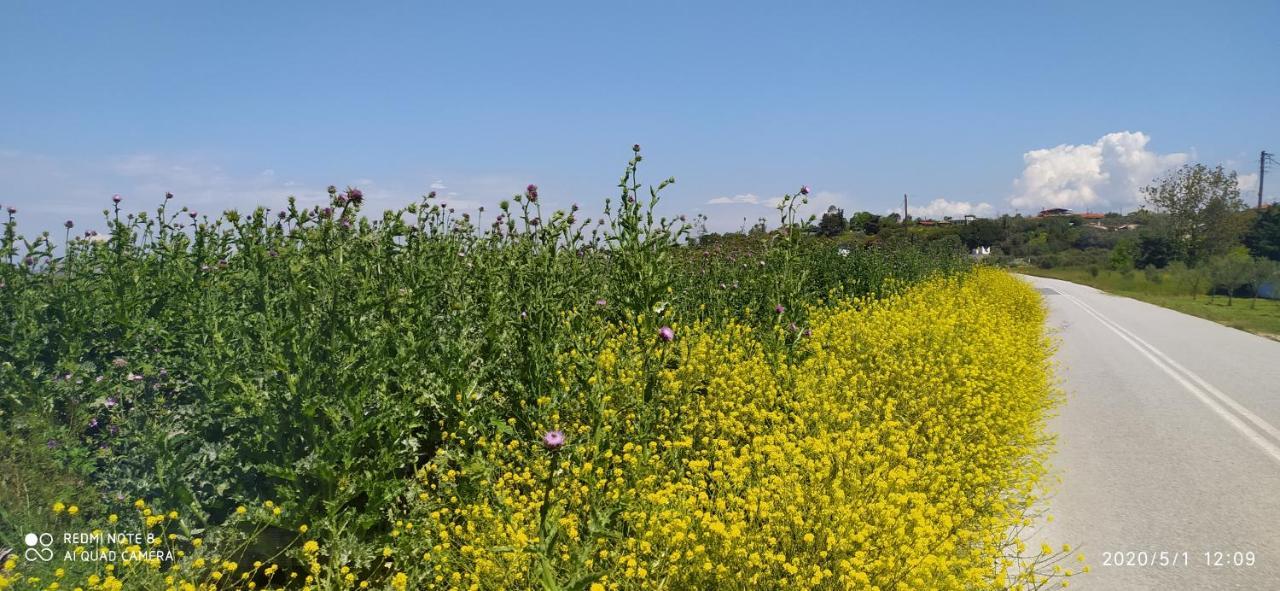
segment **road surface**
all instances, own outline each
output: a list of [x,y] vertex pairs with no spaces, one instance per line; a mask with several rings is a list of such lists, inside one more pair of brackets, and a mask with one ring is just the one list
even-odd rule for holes
[[1058,438],[1052,468],[1062,480],[1047,505],[1054,519],[1039,534],[1056,546],[1066,542],[1081,548],[1093,572],[1071,579],[1071,589],[1140,590],[1280,589],[1280,343],[1184,314],[1065,281],[1026,276],[1041,292],[1050,311],[1048,323],[1059,340],[1058,373],[1067,399],[1049,425]]

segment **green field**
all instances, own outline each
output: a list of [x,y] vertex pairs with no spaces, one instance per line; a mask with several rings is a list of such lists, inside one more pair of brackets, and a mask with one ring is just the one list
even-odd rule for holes
[[1280,301],[1237,297],[1230,301],[1224,296],[1193,295],[1192,285],[1185,276],[1169,271],[1158,271],[1150,275],[1143,272],[1124,273],[1108,270],[1100,270],[1095,277],[1088,269],[1071,267],[1047,269],[1027,266],[1017,270],[1022,273],[1065,280],[1090,286],[1115,294],[1130,297],[1217,322],[1231,327],[1280,340]]

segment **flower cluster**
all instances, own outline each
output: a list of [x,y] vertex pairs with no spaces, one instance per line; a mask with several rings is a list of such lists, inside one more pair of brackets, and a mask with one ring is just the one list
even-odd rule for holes
[[[464,462],[442,459],[421,471],[419,503],[410,517],[417,527],[398,542],[422,561],[405,570],[418,589],[528,588],[550,580],[562,585],[589,580],[605,589],[677,588],[902,589],[1039,588],[1075,574],[1060,564],[1066,550],[1028,551],[1016,532],[1030,523],[1044,472],[1043,418],[1055,399],[1048,369],[1050,349],[1039,299],[1030,288],[1000,271],[978,270],[963,277],[938,279],[882,300],[856,300],[811,310],[812,333],[803,347],[783,356],[770,351],[756,331],[740,324],[680,326],[681,339],[663,348],[636,329],[622,331],[587,359],[566,358],[562,401],[542,400],[545,427],[564,426],[540,439],[507,428],[475,442],[476,452]],[[667,356],[655,372],[653,356]],[[559,448],[566,435],[575,445]]]

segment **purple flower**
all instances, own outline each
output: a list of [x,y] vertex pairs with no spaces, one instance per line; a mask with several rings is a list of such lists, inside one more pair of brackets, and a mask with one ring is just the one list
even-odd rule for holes
[[605,299],[601,298],[602,299],[599,299],[595,302],[597,306],[601,306],[602,307],[607,305],[607,301]]
[[542,438],[542,442],[545,448],[551,451],[556,451],[563,447],[566,441],[565,434],[559,430],[552,430],[545,433]]
[[126,380],[132,382],[136,381],[140,381],[145,378],[141,375],[130,372],[126,377]]
[[64,224],[65,228],[70,229],[74,227],[74,223],[72,220],[68,220],[64,222]]
[[115,397],[108,397],[104,402],[104,406],[109,409],[117,406],[118,402]]
[[805,185],[800,188],[800,194],[803,195],[808,195],[810,192],[809,186]]
[[198,211],[193,210],[188,213],[188,214],[191,219],[196,219],[198,215]]
[[802,333],[804,337],[809,337],[813,334],[812,333],[811,329],[807,328]]
[[633,152],[637,152],[637,153],[641,150],[641,146],[637,143],[632,146]]
[[168,200],[172,199],[175,196],[170,192],[166,192],[165,195],[165,199]]
[[785,309],[781,304],[777,304],[774,309],[776,313],[781,314],[785,311]]
[[658,331],[658,335],[660,339],[664,342],[670,342],[674,339],[675,335],[674,331],[671,327],[667,326],[662,326]]
[[325,207],[322,211],[324,217],[329,217],[333,214],[333,209],[330,207]]
[[282,220],[286,218],[286,212],[282,210],[283,211],[278,212],[277,217]]
[[59,444],[57,440],[55,439],[49,439],[47,442],[47,446],[49,449],[53,449],[57,448]]
[[536,202],[538,195],[538,187],[534,184],[529,184],[526,188],[526,195],[531,202]]
[[7,213],[11,215],[15,214],[17,213],[17,209],[13,206],[9,206],[8,208],[7,206]]
[[93,429],[98,427],[99,426],[99,422],[97,418],[96,417],[91,419],[88,425],[90,429]]
[[112,198],[113,203],[119,204],[122,200],[122,198],[119,194],[115,194]]
[[351,202],[355,204],[360,204],[363,198],[363,194],[361,190],[354,188],[350,188],[347,193],[347,199]]

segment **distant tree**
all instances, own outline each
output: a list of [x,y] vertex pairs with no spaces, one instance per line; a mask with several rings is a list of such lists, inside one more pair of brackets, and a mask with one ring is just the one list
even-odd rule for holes
[[836,236],[844,232],[847,227],[847,220],[845,219],[843,210],[831,205],[822,216],[817,227],[817,232],[822,235],[827,236]]
[[854,214],[850,219],[849,224],[851,229],[863,232],[868,235],[874,235],[878,233],[880,228],[880,216],[865,211],[861,211]]
[[1245,248],[1241,247],[1232,248],[1228,253],[1211,258],[1208,266],[1209,274],[1213,284],[1215,294],[1218,289],[1224,290],[1228,298],[1228,306],[1232,305],[1234,294],[1249,282],[1253,271],[1253,261]]
[[879,221],[880,228],[893,227],[898,227],[902,222],[901,216],[896,212],[880,218]]
[[1136,243],[1131,238],[1119,241],[1112,250],[1109,260],[1109,263],[1112,269],[1118,271],[1124,271],[1133,269],[1138,253],[1138,249]]
[[1249,281],[1253,295],[1250,308],[1256,308],[1257,299],[1259,298],[1262,287],[1267,284],[1280,280],[1280,263],[1273,260],[1261,257],[1253,257],[1249,270]]
[[1135,264],[1140,267],[1149,267],[1164,268],[1172,261],[1176,259],[1177,248],[1173,241],[1166,235],[1162,233],[1149,233],[1145,232],[1139,235],[1137,244],[1138,252]]
[[985,219],[975,219],[960,227],[959,235],[968,249],[972,249],[981,246],[989,247],[1004,241],[1006,234],[1001,224],[993,220]]
[[1198,163],[1183,166],[1157,179],[1154,185],[1143,188],[1146,201],[1158,210],[1168,214],[1168,238],[1176,245],[1179,257],[1190,262],[1225,253],[1238,243],[1245,229],[1245,220],[1240,214],[1247,208],[1240,198],[1236,173],[1219,166],[1212,168]]
[[1259,211],[1254,220],[1251,227],[1244,237],[1243,241],[1253,255],[1266,258],[1275,261],[1280,261],[1280,204],[1272,204],[1271,206]]

